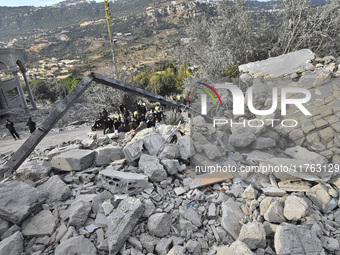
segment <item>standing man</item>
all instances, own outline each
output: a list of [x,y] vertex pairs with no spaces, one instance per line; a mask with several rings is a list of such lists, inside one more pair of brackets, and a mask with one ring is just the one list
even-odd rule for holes
[[190,108],[192,97],[190,91],[188,94],[188,102]]
[[35,131],[36,127],[36,123],[32,121],[31,117],[30,116],[26,125],[29,127],[30,133],[33,133]]
[[14,123],[12,122],[8,119],[6,121],[6,127],[9,131],[15,140],[16,140],[16,136],[19,140],[20,138],[20,137],[14,127]]

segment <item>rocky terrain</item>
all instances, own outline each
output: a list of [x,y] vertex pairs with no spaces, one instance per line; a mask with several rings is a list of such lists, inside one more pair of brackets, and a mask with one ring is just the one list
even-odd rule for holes
[[[0,184],[0,254],[53,254],[60,255],[83,254],[243,254],[340,254],[339,170],[336,123],[331,118],[339,118],[336,104],[339,88],[335,58],[317,58],[308,50],[265,61],[274,61],[252,63],[241,67],[243,82],[249,86],[257,86],[256,101],[260,106],[269,102],[261,91],[267,91],[268,86],[284,81],[292,86],[309,85],[314,101],[306,107],[313,112],[307,121],[296,109],[288,109],[288,116],[297,120],[299,125],[293,128],[282,128],[278,126],[244,127],[214,126],[205,122],[201,116],[197,116],[178,126],[161,125],[157,129],[141,126],[133,132],[98,136],[90,131],[87,138],[42,150],[36,150],[16,172],[12,179]],[[298,64],[281,66],[279,73],[270,68],[281,62],[284,58],[300,60]],[[324,79],[315,79],[313,83],[302,83],[305,76],[325,74]],[[331,129],[332,139],[323,136],[327,129]],[[304,165],[302,171],[295,171],[294,166]],[[318,120],[324,120],[328,124],[318,126]],[[315,143],[325,146],[322,150],[316,149]],[[314,128],[306,129],[308,122],[313,124]],[[229,170],[217,172],[219,166]],[[316,171],[318,165],[323,166],[322,171]],[[295,132],[303,133],[299,136],[293,136]],[[3,157],[1,163],[6,162],[7,156]],[[246,119],[246,114],[237,120]],[[311,133],[316,138],[309,140]],[[336,67],[329,71],[330,65]]]

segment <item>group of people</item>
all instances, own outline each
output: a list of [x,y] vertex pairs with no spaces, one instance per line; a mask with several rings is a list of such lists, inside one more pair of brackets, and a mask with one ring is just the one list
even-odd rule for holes
[[134,130],[143,122],[149,127],[153,126],[157,127],[160,123],[165,117],[163,111],[164,107],[158,104],[153,105],[152,108],[148,106],[147,102],[140,100],[134,102],[130,110],[122,103],[120,105],[113,115],[114,116],[109,117],[106,109],[104,108],[102,112],[98,113],[98,117],[95,123],[92,127],[93,131],[102,128],[105,135],[108,132],[114,132],[115,129],[119,132],[128,132]]
[[[5,126],[9,131],[15,140],[20,139],[21,139],[14,126],[14,123],[8,119],[6,120],[6,124]],[[30,116],[26,124],[28,127],[30,131],[30,133],[32,133],[34,132],[36,128],[36,124],[32,119]]]

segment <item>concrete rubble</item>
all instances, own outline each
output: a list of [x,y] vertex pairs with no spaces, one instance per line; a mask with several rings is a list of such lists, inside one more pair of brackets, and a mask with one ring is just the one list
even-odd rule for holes
[[[335,60],[324,58],[317,58],[309,51],[304,50],[287,56],[274,58],[269,61],[241,66],[241,81],[258,88],[259,84],[271,86],[270,79],[284,78],[302,84],[307,76],[327,76],[326,69],[331,70],[331,78],[323,83],[319,81],[310,86],[331,93],[313,105],[313,116],[308,119],[293,113],[297,110],[288,109],[302,124],[293,128],[270,126],[251,128],[214,127],[198,116],[188,120],[168,139],[172,126],[161,125],[157,128],[149,128],[111,136],[98,136],[91,131],[85,139],[76,139],[71,144],[34,151],[12,180],[0,183],[0,254],[15,254],[36,255],[51,254],[62,255],[85,254],[90,255],[137,254],[162,254],[166,255],[191,254],[241,254],[273,254],[340,254],[339,165],[340,160],[339,141],[340,106],[334,100],[340,97],[339,72],[337,68],[329,69]],[[294,165],[301,166],[301,171],[263,171],[278,165],[282,167]],[[286,59],[296,63],[288,68],[273,67]],[[230,167],[228,173],[214,173],[219,166]],[[328,167],[326,171],[316,171],[317,164]],[[237,121],[248,118],[246,114]],[[315,164],[308,168],[303,164]],[[320,93],[313,93],[320,99]],[[260,81],[251,78],[257,76]],[[323,70],[317,68],[322,64]],[[315,67],[312,72],[310,65]]]

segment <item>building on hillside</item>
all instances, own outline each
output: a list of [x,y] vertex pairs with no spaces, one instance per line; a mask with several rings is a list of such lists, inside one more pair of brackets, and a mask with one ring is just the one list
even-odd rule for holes
[[20,81],[19,75],[23,75],[22,76],[25,82],[28,94],[29,101],[33,109],[36,109],[36,104],[33,97],[26,74],[26,70],[24,58],[24,50],[16,48],[0,48],[0,109],[5,109],[17,107],[23,107],[28,114],[29,112],[28,105],[24,91]]

